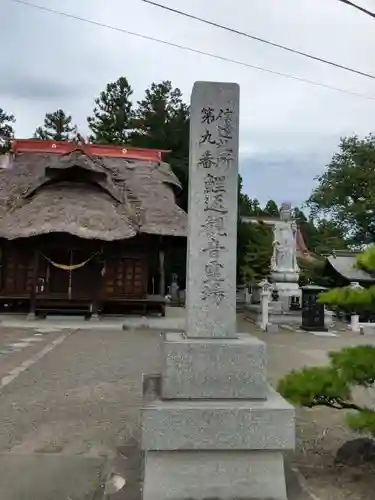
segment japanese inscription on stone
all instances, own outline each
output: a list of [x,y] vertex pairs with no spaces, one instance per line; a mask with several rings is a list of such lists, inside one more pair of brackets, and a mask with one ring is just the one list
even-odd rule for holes
[[[204,211],[207,215],[202,226],[207,236],[207,246],[201,250],[207,254],[207,259],[202,280],[201,296],[202,300],[211,300],[219,305],[225,297],[224,279],[221,272],[223,268],[221,261],[222,253],[226,251],[225,242],[227,235],[225,231],[227,210],[225,201],[226,195],[226,186],[227,174],[215,173],[222,166],[230,168],[232,159],[222,161],[223,148],[226,148],[225,154],[231,153],[228,143],[233,137],[233,110],[229,108],[216,110],[211,107],[201,109],[201,123],[206,125],[199,142],[203,150],[202,155],[199,159],[198,165],[206,169],[204,176]],[[222,230],[218,231],[213,227],[207,229],[207,222],[216,216],[217,220],[219,213],[222,226]],[[209,149],[203,149],[206,143],[217,148],[216,155]],[[209,156],[210,162],[208,166],[201,165]]]
[[[189,324],[194,326],[194,330],[201,328],[206,332],[198,332],[196,336],[232,336],[235,321],[237,196],[238,170],[238,111],[239,90],[237,85],[199,82],[194,85],[191,107],[191,135],[189,197],[189,253],[188,284],[188,334],[194,335],[194,331],[189,333]],[[198,325],[199,321],[206,321],[203,325]]]

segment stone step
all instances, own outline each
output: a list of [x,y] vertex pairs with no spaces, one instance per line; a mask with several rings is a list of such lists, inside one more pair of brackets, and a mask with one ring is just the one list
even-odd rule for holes
[[282,452],[254,452],[238,451],[234,453],[229,451],[171,452],[163,452],[151,451],[146,454],[144,468],[145,477],[143,495],[143,500],[173,500],[202,499],[207,498],[225,500],[241,499],[252,500],[287,500],[287,493]]
[[157,400],[148,404],[142,411],[142,449],[163,451],[182,450],[253,450],[282,451],[295,449],[295,411],[293,406],[288,403],[275,391],[269,386],[267,400],[263,401],[230,400],[190,401],[169,401]]

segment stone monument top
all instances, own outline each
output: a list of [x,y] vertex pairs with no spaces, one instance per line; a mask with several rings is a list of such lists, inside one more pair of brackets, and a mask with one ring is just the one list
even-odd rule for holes
[[237,229],[239,103],[239,85],[232,83],[195,82],[193,89],[191,102],[190,121],[189,194],[187,285],[186,307],[187,313],[187,337],[236,337],[236,263]]

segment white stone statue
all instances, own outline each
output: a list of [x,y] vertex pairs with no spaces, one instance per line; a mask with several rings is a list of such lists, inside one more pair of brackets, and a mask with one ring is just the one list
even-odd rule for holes
[[299,271],[296,254],[296,244],[297,226],[291,215],[291,205],[284,203],[281,208],[280,213],[280,220],[274,226],[274,230],[273,253],[271,261],[271,272],[291,272],[295,273]]

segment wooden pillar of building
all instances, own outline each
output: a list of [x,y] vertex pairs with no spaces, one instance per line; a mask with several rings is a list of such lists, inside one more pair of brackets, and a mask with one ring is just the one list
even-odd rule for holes
[[164,298],[165,294],[165,255],[163,241],[162,237],[160,237],[159,256],[159,295],[163,296]]
[[39,249],[35,247],[34,251],[33,262],[33,278],[32,289],[30,297],[30,301],[29,318],[31,319],[35,317],[36,303],[36,297],[38,284],[38,280],[39,258]]
[[97,273],[97,277],[95,289],[94,298],[92,305],[91,315],[91,319],[99,319],[99,314],[101,314],[102,308],[104,278],[106,270],[106,264],[105,255],[102,247],[99,254],[99,255],[95,257],[95,262],[94,267]]

